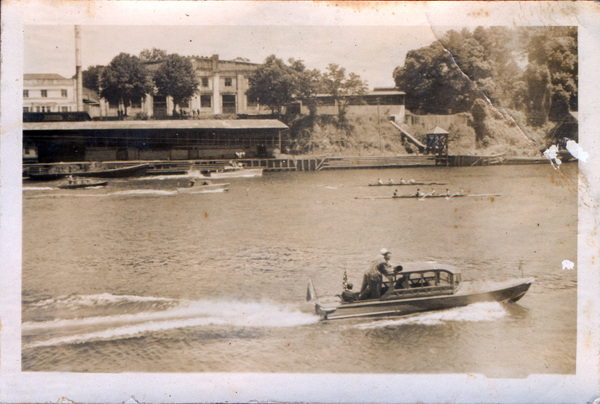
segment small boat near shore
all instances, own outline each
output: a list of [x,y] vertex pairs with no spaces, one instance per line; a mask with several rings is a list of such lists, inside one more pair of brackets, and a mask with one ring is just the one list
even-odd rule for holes
[[111,168],[106,168],[102,165],[90,164],[82,168],[78,166],[64,165],[56,165],[47,170],[40,170],[36,171],[32,168],[29,169],[29,180],[46,181],[61,179],[69,176],[78,177],[113,178],[123,178],[128,177],[141,176],[145,174],[149,166],[148,164],[140,164]]
[[108,181],[104,180],[105,181],[100,181],[91,179],[83,178],[77,178],[69,177],[67,181],[58,185],[58,188],[63,189],[76,189],[96,187],[104,186],[108,184]]
[[516,302],[524,296],[534,281],[534,278],[519,278],[502,281],[463,281],[460,271],[456,268],[428,262],[407,264],[404,269],[391,275],[381,283],[381,297],[359,300],[359,292],[352,291],[352,285],[343,280],[344,290],[336,297],[336,301],[327,303],[321,301],[316,293],[312,280],[308,280],[307,300],[314,303],[316,313],[326,320],[364,317],[401,316],[420,312],[455,308],[481,302]]
[[209,178],[219,179],[222,178],[244,178],[261,177],[263,173],[263,168],[256,168],[234,167],[227,166],[222,169],[215,171],[209,172],[205,175]]
[[187,194],[208,193],[225,192],[229,190],[229,183],[222,183],[214,184],[207,180],[200,180],[198,181],[192,181],[189,187],[176,188],[178,193]]

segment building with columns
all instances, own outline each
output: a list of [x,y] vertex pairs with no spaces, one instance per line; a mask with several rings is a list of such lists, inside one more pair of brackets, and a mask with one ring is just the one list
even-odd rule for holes
[[[240,60],[220,60],[218,54],[211,57],[190,57],[193,65],[198,83],[198,88],[196,93],[186,105],[179,106],[179,113],[184,115],[202,117],[224,114],[250,114],[271,113],[265,108],[261,108],[254,102],[248,100],[246,94],[249,84],[248,79],[250,74],[260,65]],[[146,95],[146,97],[134,102],[128,108],[128,115],[133,116],[140,114],[156,118],[171,116],[173,109],[173,100],[170,96]],[[101,100],[101,116],[118,116],[119,105],[109,104],[107,100]],[[150,72],[157,70],[162,61],[145,63]]]

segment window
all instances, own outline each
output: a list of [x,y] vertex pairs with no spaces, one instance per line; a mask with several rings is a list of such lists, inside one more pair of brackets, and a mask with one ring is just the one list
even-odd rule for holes
[[202,77],[201,82],[202,87],[209,87],[209,78],[207,77]]
[[223,113],[236,113],[236,96],[234,95],[225,95],[225,93],[222,97]]
[[224,81],[226,87],[231,87],[232,85],[232,78],[225,78]]
[[69,107],[65,106],[61,107],[61,112],[69,112]]
[[211,101],[212,101],[211,95],[201,95],[201,108],[210,108],[212,103]]
[[47,90],[41,90],[41,97],[47,97]]
[[66,98],[67,96],[67,90],[65,89],[61,89],[61,97]]
[[256,98],[247,98],[247,106],[250,107],[256,107],[258,103]]
[[23,107],[23,112],[27,112],[25,113],[29,112],[29,107]]
[[29,96],[29,90],[23,90],[23,96],[24,98],[28,98]]

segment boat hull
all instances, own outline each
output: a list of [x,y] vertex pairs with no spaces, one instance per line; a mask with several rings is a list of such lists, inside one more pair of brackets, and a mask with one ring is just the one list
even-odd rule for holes
[[428,311],[447,309],[466,306],[470,304],[484,302],[516,302],[527,292],[533,282],[533,278],[501,283],[497,288],[492,289],[478,290],[471,285],[465,284],[454,294],[435,296],[424,296],[412,298],[392,299],[386,300],[382,299],[352,303],[344,303],[334,308],[327,308],[316,304],[316,311],[326,319],[337,319],[363,317],[392,316],[399,316]]
[[261,177],[263,173],[263,168],[256,168],[254,169],[246,169],[226,171],[210,172],[209,177],[214,179],[221,178],[235,178],[239,177],[242,178]]
[[400,183],[391,183],[387,182],[389,183],[369,183],[369,186],[412,186],[421,185],[419,186],[428,185],[447,185],[447,183],[430,182],[426,182]]
[[107,185],[108,181],[98,181],[94,182],[84,183],[64,184],[58,185],[58,188],[63,189],[79,189],[92,187],[96,187],[103,186]]
[[58,173],[47,173],[49,172],[34,173],[30,172],[29,176],[31,180],[46,181],[55,180],[64,178],[68,176],[77,177],[102,178],[123,178],[127,177],[144,176],[149,167],[149,164],[139,164],[139,165],[110,169],[101,170],[81,171]]

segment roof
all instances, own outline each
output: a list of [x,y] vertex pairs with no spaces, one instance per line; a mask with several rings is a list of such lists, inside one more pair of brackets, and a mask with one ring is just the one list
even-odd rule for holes
[[396,90],[397,91],[380,90],[376,90],[374,91],[368,92],[364,95],[371,96],[376,96],[395,95],[403,95],[407,94],[405,92]]
[[449,132],[437,126],[435,128],[428,132],[426,133],[429,134],[449,134]]
[[289,127],[278,120],[270,119],[250,119],[248,120],[146,120],[124,121],[98,121],[76,122],[31,122],[23,124],[23,130],[111,130],[178,129],[229,129],[233,130],[248,129],[286,129]]
[[63,80],[68,79],[58,74],[52,73],[44,73],[40,74],[24,74],[24,79],[27,80]]
[[444,264],[440,264],[436,262],[428,261],[423,262],[410,262],[402,263],[403,268],[403,272],[414,272],[436,270],[445,270],[458,275],[461,271],[457,268],[451,265]]
[[86,101],[94,103],[98,103],[99,101],[99,97],[98,93],[94,90],[84,87],[83,88],[83,92],[82,94],[84,102]]
[[[406,93],[402,91],[371,91],[361,94],[354,94],[344,95],[344,97],[359,97],[378,96],[401,95],[405,95]],[[333,97],[333,95],[324,93],[320,93],[315,96],[321,98],[329,97]]]

